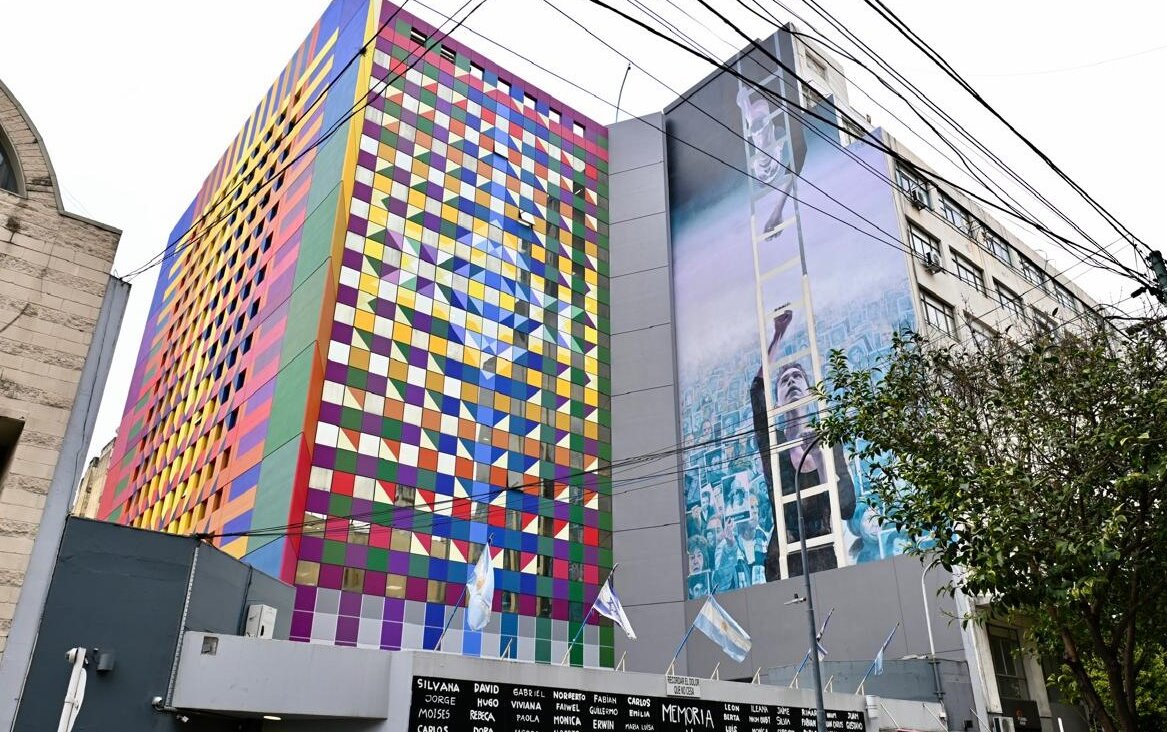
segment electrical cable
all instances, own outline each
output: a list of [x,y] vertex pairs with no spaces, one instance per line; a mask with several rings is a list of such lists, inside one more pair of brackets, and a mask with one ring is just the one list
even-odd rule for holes
[[[736,32],[754,48],[766,55],[769,59],[804,85],[810,84],[807,80],[801,77],[758,41],[752,38],[723,14],[715,8],[706,0],[696,0],[703,6]],[[1030,219],[1026,219],[1018,212],[989,201],[983,197],[949,181],[944,181],[950,185],[982,203],[1015,217],[1024,220],[1031,225],[1045,231],[1049,231],[1048,227],[1037,221]],[[862,124],[852,118],[843,110],[839,110],[844,119],[862,129]],[[1130,277],[1140,284],[1148,285],[1138,273],[1128,269]],[[881,145],[888,153],[910,165],[910,161],[902,160],[902,156],[881,143]],[[820,116],[819,118],[838,127],[838,125]],[[600,0],[590,0],[594,3],[603,4]],[[934,177],[944,180],[934,173]],[[846,132],[845,128],[839,127],[840,129]],[[1120,267],[1127,269],[1120,263]],[[677,42],[667,39],[675,44]],[[1078,245],[1071,242],[1074,247]],[[1059,235],[1059,239],[1064,238]],[[864,0],[869,2],[872,0]]]
[[[818,34],[816,38],[792,29],[786,29],[790,34],[821,43],[863,69],[905,104],[936,137],[960,159],[958,163],[877,99],[834,63],[827,62],[836,73],[861,92],[873,103],[956,168],[963,168],[968,175],[1007,206],[1031,219],[1038,218],[989,175],[978,167],[920,110],[913,105],[899,90],[857,58],[830,40],[809,21],[779,0],[774,0],[776,4]],[[909,81],[879,58],[877,62],[882,63],[886,71],[912,91],[914,95],[928,107],[938,112],[943,119],[978,150],[982,156],[986,155],[1002,170],[1084,238],[1097,247],[1097,243],[1071,219],[960,125]],[[1050,241],[1069,252],[1081,263],[1087,263],[1125,277],[1127,273],[1114,271],[1113,266],[1093,259],[1099,254],[1080,245],[1072,249],[1046,233],[1034,229],[1036,233],[1045,235]],[[751,0],[763,13],[751,7],[746,7],[760,18],[781,28],[782,22],[762,6],[761,0]],[[870,57],[874,52],[844,26],[841,31],[848,34],[853,43],[865,49]],[[1113,263],[1121,263],[1106,250],[1104,258]]]
[[[944,110],[861,39],[814,0],[805,0],[806,4],[873,61],[886,73],[901,84],[927,108],[939,116],[943,122],[969,143],[982,156],[1000,169],[1038,201],[1097,248],[1099,244],[1088,235],[1070,218]],[[965,162],[970,162],[935,125],[897,89],[884,78],[853,55],[835,45],[833,49],[860,67],[898,98],[947,146]],[[1004,201],[1010,202],[1031,218],[1037,218],[996,183],[996,191],[990,186],[985,187]],[[779,0],[774,2],[820,35],[820,42],[832,43],[807,20]],[[1075,251],[1090,252],[1086,248],[1071,241],[1058,239],[1041,229],[1034,229],[1062,247],[1073,246]],[[854,81],[847,80],[863,92],[878,106],[903,124],[907,130],[913,129]],[[1115,257],[1104,251],[1105,258],[1121,267],[1126,267]],[[973,178],[985,183],[968,165],[964,165]],[[913,131],[916,136],[935,150],[935,145]],[[765,11],[774,23],[780,23],[771,13]],[[753,0],[760,8],[762,0]],[[1126,272],[1114,272],[1122,276],[1127,276]],[[1095,263],[1110,271],[1114,269]],[[1085,256],[1095,256],[1097,251]]]
[[[256,195],[307,155],[311,151],[323,144],[340,130],[357,114],[381,94],[371,89],[361,94],[363,101],[355,102],[345,114],[326,131],[314,140],[271,176],[263,181],[238,204],[224,212],[224,214],[206,225],[212,227],[225,221],[228,214],[242,210],[252,197]],[[399,61],[396,73],[391,66],[376,82],[383,89],[402,78],[403,74],[414,69],[417,63],[422,60],[455,31],[487,1],[480,0],[453,27],[440,38],[427,39],[431,44],[421,46],[421,53],[401,70]],[[194,230],[194,224],[145,264],[134,270],[126,276],[128,280],[172,258],[207,236],[210,232],[188,238],[185,242],[181,240]],[[474,0],[467,0],[455,11],[455,15],[469,5]],[[407,55],[407,59],[412,58],[416,48]],[[369,42],[379,39],[379,34],[372,37]],[[364,47],[357,55],[362,55]]]
[[1149,252],[1153,251],[1150,246],[1134,234],[1051,159],[1048,155],[1012,124],[955,70],[950,63],[916,33],[881,0],[863,0],[866,4],[891,25],[896,31],[910,42],[981,105],[985,109],[995,117],[1063,180],[1076,191],[1122,236],[1126,236],[1137,251],[1136,244],[1140,244]]
[[[805,202],[792,194],[789,196],[794,200],[835,220],[848,225],[875,240],[904,252],[913,258],[923,260],[923,256],[911,248],[904,248],[898,235],[887,231],[849,207],[797,173],[791,170],[782,162],[766,151],[760,151],[773,161],[821,192],[841,207],[854,214],[890,238],[893,243],[889,243],[821,209]],[[743,135],[730,127],[710,113],[692,102],[689,96],[682,96],[658,78],[633,61],[626,55],[599,37],[579,21],[553,5],[547,0],[543,0],[551,7],[579,27],[593,38],[633,65],[667,90],[678,96],[681,102],[690,104],[716,123],[744,141],[748,142]],[[798,120],[806,129],[828,142],[881,179],[894,189],[899,190],[899,185],[885,174],[878,172],[852,152],[804,121]],[[670,139],[677,141],[737,171],[758,182],[763,183],[776,190],[774,185],[761,180],[744,171],[739,170],[737,166],[714,156],[703,148],[698,147],[679,137],[645,120],[641,120],[642,123],[659,130]],[[981,314],[977,319],[979,320],[996,311],[1009,305],[1002,299],[997,306]],[[939,270],[959,277],[959,272],[942,266]],[[1024,273],[1010,263],[1008,266],[1024,278]],[[753,88],[768,91],[755,82],[749,81]],[[789,100],[779,96],[780,104],[789,104]],[[730,71],[729,67],[718,64],[723,71]],[[1043,296],[1053,298],[1051,294],[1043,290]],[[1041,286],[1036,284],[1025,293],[1027,293]],[[938,218],[940,215],[928,208],[930,213]],[[592,95],[606,103],[611,104],[597,95]],[[532,63],[519,54],[512,52],[520,58]]]
[[[754,82],[735,70],[668,36],[602,0],[587,0],[593,4],[597,5],[641,27],[650,33],[698,57],[749,84],[753,86]],[[1015,213],[1000,205],[988,200],[976,193],[937,174],[933,174],[933,177],[962,192],[986,206],[1016,217]],[[897,160],[911,166],[912,162],[893,149],[869,136],[857,138],[863,143],[881,151]],[[828,118],[794,103],[789,104],[808,116],[823,122],[847,134],[852,134],[851,130]],[[759,44],[745,36],[749,40],[774,62],[804,84],[806,81],[788,69],[783,62]],[[1039,222],[1026,220],[1029,225],[1073,246],[1079,246],[1074,242],[1052,231]],[[1137,272],[1124,275],[1140,284],[1146,286],[1150,284],[1141,279]],[[844,117],[858,128],[862,129],[863,125],[844,115]],[[698,0],[704,4],[704,0]]]
[[[515,487],[510,487],[502,489],[492,490],[487,494],[482,495],[492,495],[494,499],[502,492],[506,490],[511,490],[515,488],[520,488],[526,486],[519,486]],[[286,525],[282,527],[270,527],[267,529],[253,530],[242,535],[261,535],[257,532],[270,530],[276,528],[287,528],[293,525]],[[472,497],[468,496],[448,499],[451,501],[464,500],[472,500]],[[542,484],[547,480],[553,480],[551,479],[542,479],[535,483],[527,485],[536,487]],[[597,471],[605,470],[609,470],[614,466],[608,466],[605,468],[598,468]],[[645,476],[639,476],[641,477],[626,479],[629,480],[641,480],[645,478]],[[740,437],[745,435],[752,434],[752,430],[737,436],[735,437]],[[644,457],[636,458],[636,462],[642,462]],[[229,534],[218,534],[216,535],[206,535],[209,536],[226,536]],[[695,448],[697,446],[692,446],[683,449],[687,450]],[[732,436],[728,438],[718,438],[722,440],[735,438]],[[562,482],[562,479],[554,479],[558,482]],[[438,502],[434,502],[434,506],[435,508]],[[490,507],[493,508],[503,508],[501,507]],[[569,478],[573,476],[568,476]]]

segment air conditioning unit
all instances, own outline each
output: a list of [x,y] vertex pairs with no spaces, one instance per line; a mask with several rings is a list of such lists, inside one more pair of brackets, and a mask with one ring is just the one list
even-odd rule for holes
[[935,274],[940,272],[943,270],[943,266],[937,255],[931,252],[924,253],[923,262],[924,268],[930,273]]
[[909,194],[909,197],[914,208],[920,210],[928,207],[928,202],[926,192],[919,188],[912,188]]
[[993,732],[1016,732],[1014,721],[1011,717],[994,717],[992,720],[992,728]]
[[244,632],[244,636],[267,639],[273,639],[277,614],[277,608],[262,604],[252,604],[248,606]]

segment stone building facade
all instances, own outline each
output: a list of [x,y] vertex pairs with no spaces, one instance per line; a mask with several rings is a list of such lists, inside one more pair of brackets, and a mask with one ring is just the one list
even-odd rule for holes
[[[38,132],[8,88],[0,82],[0,659],[8,643],[8,636],[61,451],[106,292],[111,280],[109,273],[121,231],[65,211],[49,157]],[[87,389],[85,410],[95,412],[99,394]],[[86,444],[76,445],[75,472],[81,472]],[[101,335],[112,341],[116,334],[116,322]]]
[[114,441],[110,440],[97,455],[91,459],[80,482],[71,512],[75,516],[93,519],[97,518],[99,506],[103,495],[106,483]]

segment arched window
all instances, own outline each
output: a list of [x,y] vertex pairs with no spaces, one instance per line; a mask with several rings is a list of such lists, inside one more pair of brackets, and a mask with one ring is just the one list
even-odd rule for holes
[[15,157],[1,129],[0,131],[0,189],[19,194],[18,171]]

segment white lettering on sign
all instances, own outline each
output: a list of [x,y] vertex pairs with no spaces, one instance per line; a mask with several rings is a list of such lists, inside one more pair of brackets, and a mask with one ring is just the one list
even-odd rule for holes
[[700,679],[696,677],[666,675],[666,696],[692,698],[700,698]]
[[662,720],[674,724],[682,724],[688,727],[704,727],[714,729],[714,719],[711,711],[698,707],[675,704],[662,704]]

